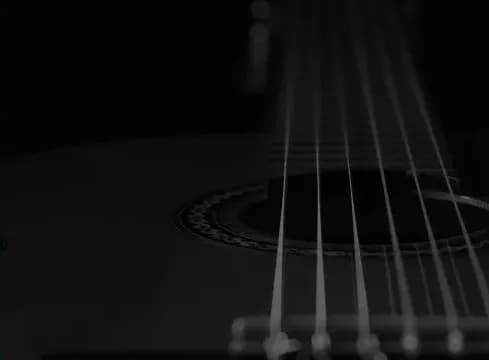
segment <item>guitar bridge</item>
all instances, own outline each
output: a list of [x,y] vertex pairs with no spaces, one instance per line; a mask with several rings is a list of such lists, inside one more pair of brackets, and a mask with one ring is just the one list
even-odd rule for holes
[[231,354],[236,357],[263,356],[269,359],[327,359],[331,356],[360,356],[367,359],[376,360],[386,359],[391,356],[405,358],[412,358],[419,355],[432,356],[462,357],[489,354],[489,320],[485,317],[461,317],[457,330],[448,330],[446,317],[440,316],[421,317],[416,319],[416,334],[405,334],[402,317],[378,315],[370,318],[370,333],[368,338],[362,337],[358,329],[358,318],[354,315],[336,315],[329,318],[323,344],[318,346],[315,331],[315,317],[310,315],[294,315],[283,319],[283,332],[275,340],[270,337],[269,316],[249,316],[235,319],[232,325],[232,335],[229,349]]

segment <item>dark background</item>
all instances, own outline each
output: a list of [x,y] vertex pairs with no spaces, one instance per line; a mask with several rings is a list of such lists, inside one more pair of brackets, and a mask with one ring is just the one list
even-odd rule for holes
[[[5,38],[1,50],[6,61],[2,94],[4,99],[2,140],[4,157],[11,157],[27,152],[80,143],[122,138],[217,132],[255,131],[261,123],[264,98],[246,93],[243,79],[246,66],[246,42],[250,21],[248,0],[187,2],[181,1],[157,1],[71,0],[21,0],[3,6]],[[418,63],[444,121],[451,127],[478,126],[488,120],[487,103],[489,82],[487,48],[489,44],[488,4],[482,1],[450,2],[438,0],[423,1],[420,12],[413,22],[418,31],[414,41]]]
[[179,133],[197,133],[219,131],[238,131],[254,128],[259,120],[253,120],[255,97],[243,95],[240,75],[243,71],[244,48],[249,24],[248,1],[180,2],[135,2],[87,0],[79,1],[49,0],[45,1],[18,1],[13,8],[15,15],[12,19],[10,82],[8,105],[8,152],[12,155],[56,146],[126,137],[165,135]]

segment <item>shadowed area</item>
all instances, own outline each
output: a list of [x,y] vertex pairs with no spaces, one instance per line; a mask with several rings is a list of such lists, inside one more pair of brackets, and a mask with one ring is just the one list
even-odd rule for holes
[[[378,170],[353,171],[354,200],[360,238],[363,245],[391,245],[387,214],[382,186]],[[322,173],[322,210],[323,242],[327,245],[343,245],[349,250],[353,241],[353,232],[350,190],[346,171]],[[400,242],[404,245],[415,243],[428,243],[427,232],[413,178],[405,172],[386,171],[389,194],[395,223]],[[317,199],[315,174],[310,175],[293,176],[288,179],[288,187],[286,207],[286,234],[292,240],[314,244],[316,240],[316,216]],[[278,235],[280,207],[282,195],[282,179],[275,179],[270,182],[267,200],[251,204],[240,213],[240,218],[251,227],[275,237]],[[460,236],[460,228],[453,204],[450,200],[436,200],[423,195],[428,209],[430,222],[437,240]],[[473,232],[485,230],[489,214],[486,210],[468,205],[460,205],[469,230]],[[424,175],[421,179],[425,191],[444,191],[446,186],[440,177]]]

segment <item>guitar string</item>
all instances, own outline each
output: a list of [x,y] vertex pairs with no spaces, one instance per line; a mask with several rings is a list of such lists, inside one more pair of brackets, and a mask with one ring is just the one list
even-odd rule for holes
[[279,228],[278,241],[277,245],[272,295],[272,302],[269,323],[271,339],[276,339],[282,332],[283,300],[284,269],[285,265],[285,218],[288,175],[288,160],[290,148],[290,130],[292,118],[294,111],[293,95],[294,87],[292,78],[294,73],[293,68],[295,64],[292,57],[289,52],[289,56],[287,59],[289,72],[286,80],[285,91],[285,111],[284,152],[284,156],[282,180],[282,191]]
[[[414,181],[428,237],[435,266],[437,278],[441,291],[447,322],[447,326],[451,334],[459,333],[459,319],[456,307],[450,289],[447,276],[441,259],[431,222],[422,193],[421,187],[418,175],[418,169],[414,161],[411,145],[408,138],[403,111],[400,103],[398,91],[394,79],[391,66],[391,61],[387,54],[386,44],[380,40],[379,36],[376,36],[376,46],[379,53],[382,64],[382,75],[388,89],[388,92],[401,133],[403,143],[408,159],[409,165]],[[380,29],[376,28],[378,34],[380,34]]]
[[389,263],[389,259],[387,251],[387,247],[384,245],[383,247],[384,263],[386,275],[387,287],[389,303],[390,313],[393,315],[397,314],[396,309],[396,302],[394,296],[393,284],[392,280],[390,264]]
[[417,244],[414,244],[418,266],[420,270],[422,284],[424,291],[427,310],[428,315],[433,316],[434,314],[434,308],[432,299],[430,295],[430,289],[428,284],[428,280],[424,264],[423,263],[421,255],[419,248]]
[[463,309],[466,316],[470,316],[471,312],[470,308],[468,304],[465,288],[462,281],[460,272],[454,258],[452,247],[447,243],[447,250],[449,259],[456,283],[462,304]]
[[344,146],[345,157],[347,168],[349,186],[351,211],[353,227],[354,253],[355,269],[356,299],[358,318],[358,327],[359,339],[365,340],[371,337],[369,309],[365,279],[360,243],[356,212],[354,191],[352,178],[350,146],[349,140],[348,119],[349,116],[347,108],[345,83],[343,67],[339,49],[337,49],[336,66],[336,83],[338,98],[338,102]]
[[[404,265],[401,255],[399,240],[393,214],[391,202],[388,190],[384,166],[384,162],[381,148],[374,102],[372,95],[371,83],[369,73],[365,47],[360,36],[361,30],[356,26],[354,21],[350,21],[352,37],[353,41],[357,68],[360,77],[365,103],[367,109],[368,121],[374,142],[376,158],[381,180],[389,227],[389,231],[393,250],[398,278],[398,284],[401,295],[401,300],[403,324],[403,333],[404,339],[417,339],[416,319],[414,313],[410,292]],[[354,6],[353,0],[350,0],[350,4]],[[410,342],[414,347],[414,343]]]
[[[313,77],[314,87],[313,95],[314,119],[315,155],[317,198],[317,219],[316,224],[317,228],[316,234],[317,238],[316,249],[316,293],[315,316],[315,331],[314,335],[316,339],[321,339],[327,336],[327,313],[326,296],[325,273],[324,262],[323,243],[321,197],[320,152],[320,124],[322,116],[322,110],[321,103],[322,97],[321,52],[319,44],[313,47],[318,53],[313,55],[315,73]],[[317,25],[320,29],[320,20],[317,18]],[[313,39],[315,38],[313,30]],[[320,34],[319,30],[316,34]],[[321,13],[318,10],[317,14]],[[319,8],[319,1],[317,3]],[[314,31],[314,26],[310,26],[312,27]]]
[[355,269],[356,269],[355,265],[355,261],[354,254],[351,254],[350,257],[350,262],[352,282],[352,299],[353,309],[356,309],[358,305],[357,295],[356,286],[356,276]]
[[[459,206],[455,198],[455,194],[448,175],[444,160],[441,154],[440,148],[431,122],[431,115],[429,114],[427,105],[415,71],[412,58],[407,50],[407,46],[402,38],[399,34],[399,31],[396,27],[396,37],[400,40],[401,60],[408,73],[408,80],[412,89],[420,112],[424,122],[442,172],[450,197],[452,203],[454,207],[472,266],[481,295],[486,315],[489,320],[489,287],[481,265],[471,240]],[[395,14],[392,8],[389,10]]]

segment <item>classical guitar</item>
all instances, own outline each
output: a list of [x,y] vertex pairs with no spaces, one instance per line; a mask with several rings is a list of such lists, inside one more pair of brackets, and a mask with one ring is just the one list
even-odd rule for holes
[[[19,158],[2,169],[2,180],[9,190],[3,209],[3,230],[9,247],[0,259],[0,353],[6,360],[63,359],[196,359],[245,358],[270,359],[323,359],[486,358],[489,353],[488,222],[489,204],[483,194],[468,193],[435,113],[431,110],[394,5],[387,0],[310,0],[285,3],[273,27],[280,35],[283,51],[274,114],[267,132],[245,135],[213,135],[113,142],[53,150]],[[269,5],[265,1],[253,1],[252,56],[255,71],[251,79],[257,90],[268,80]]]

